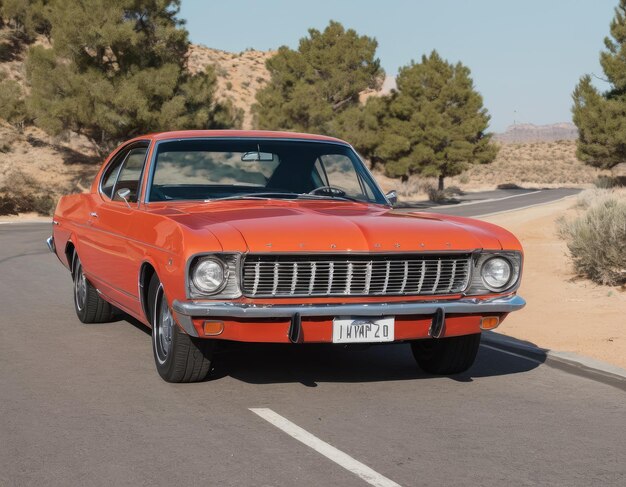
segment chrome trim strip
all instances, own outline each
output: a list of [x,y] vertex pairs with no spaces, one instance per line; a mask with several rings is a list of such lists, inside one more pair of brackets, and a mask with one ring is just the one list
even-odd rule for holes
[[499,297],[488,299],[464,298],[456,300],[425,301],[393,303],[322,304],[284,305],[254,305],[226,302],[174,301],[173,306],[174,311],[182,315],[198,317],[208,316],[215,317],[256,318],[283,318],[292,317],[297,313],[303,316],[367,316],[426,315],[434,314],[440,307],[447,314],[507,313],[518,310],[525,306],[525,300],[516,294],[504,297]]

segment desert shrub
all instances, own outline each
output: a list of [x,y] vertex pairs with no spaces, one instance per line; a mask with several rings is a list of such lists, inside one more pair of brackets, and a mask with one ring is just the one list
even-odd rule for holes
[[0,195],[0,215],[16,215],[19,213],[18,209],[18,205],[13,196],[6,196]]
[[626,284],[626,199],[616,192],[611,194],[597,197],[595,203],[590,197],[585,204],[589,205],[583,214],[573,219],[563,219],[559,221],[558,229],[560,237],[566,241],[576,272],[581,276],[588,278],[600,284],[609,285],[621,285]]
[[619,186],[617,179],[613,177],[604,175],[599,175],[593,184],[598,188],[604,189],[608,189]]
[[56,202],[50,195],[39,195],[20,190],[9,194],[0,195],[0,215],[16,215],[20,213],[30,213],[35,212],[42,216],[52,216]]
[[33,178],[19,170],[14,170],[5,178],[5,182],[0,188],[0,215],[13,215],[21,213],[30,213],[35,212],[43,216],[48,216],[52,215],[56,203],[56,199],[49,189],[44,187]]
[[440,203],[445,202],[448,198],[445,190],[441,190],[434,186],[429,186],[426,190],[428,198],[431,202]]

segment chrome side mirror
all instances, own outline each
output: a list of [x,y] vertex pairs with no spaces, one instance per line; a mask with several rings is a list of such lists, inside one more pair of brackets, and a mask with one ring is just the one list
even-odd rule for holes
[[116,193],[118,197],[119,197],[125,202],[129,209],[131,209],[131,206],[128,200],[128,198],[131,194],[131,190],[127,188],[120,188]]
[[392,190],[385,194],[385,195],[387,199],[391,204],[391,205],[395,205],[398,201],[398,197],[397,192],[396,190]]

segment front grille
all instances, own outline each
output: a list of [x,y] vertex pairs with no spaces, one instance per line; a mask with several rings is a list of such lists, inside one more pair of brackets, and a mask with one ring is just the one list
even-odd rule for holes
[[457,254],[439,255],[322,255],[316,256],[272,255],[248,255],[243,264],[243,294],[250,297],[342,296],[434,295],[456,294],[465,290],[469,281],[471,256],[467,254]]

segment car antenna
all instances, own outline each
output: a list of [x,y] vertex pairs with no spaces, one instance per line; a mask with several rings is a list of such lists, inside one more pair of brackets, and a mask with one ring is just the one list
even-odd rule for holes
[[258,161],[261,161],[260,148],[260,146],[257,142],[257,155]]

